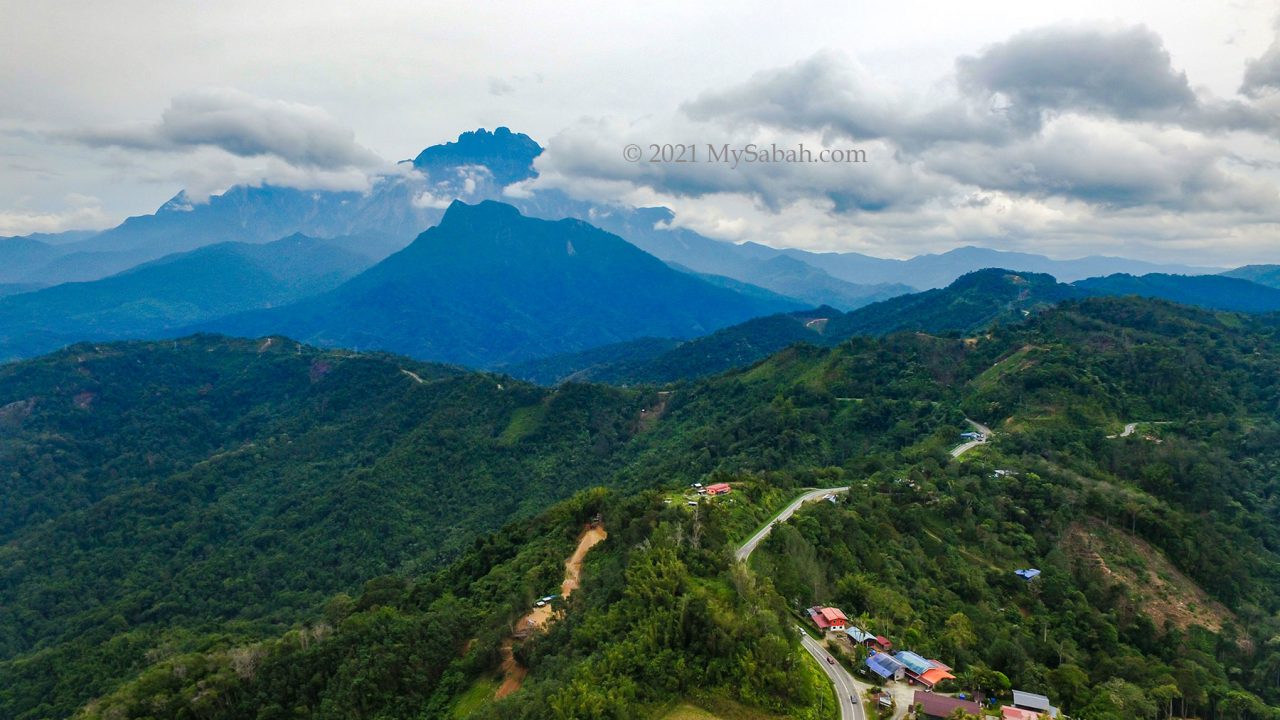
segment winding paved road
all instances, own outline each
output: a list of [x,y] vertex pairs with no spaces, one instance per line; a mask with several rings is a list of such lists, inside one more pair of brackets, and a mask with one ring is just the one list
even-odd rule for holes
[[[827,659],[829,655],[819,642],[814,640],[799,627],[802,636],[801,643],[823,669],[834,685],[840,709],[841,720],[865,720],[854,679],[841,665],[829,663]],[[735,559],[740,562],[746,562],[752,553],[769,534],[776,523],[784,522],[792,516],[803,504],[818,500],[829,494],[843,493],[849,490],[848,486],[841,487],[818,489],[806,492],[789,504],[747,540],[735,553]]]
[[745,562],[756,548],[770,533],[775,523],[786,522],[803,504],[817,500],[828,494],[843,493],[849,491],[849,486],[832,488],[818,489],[808,492],[796,499],[761,528],[738,549],[734,556],[737,561]]
[[802,630],[801,643],[825,672],[835,687],[842,720],[865,720],[864,712],[860,702],[857,687],[853,678],[841,664],[828,662],[829,655],[823,646]]

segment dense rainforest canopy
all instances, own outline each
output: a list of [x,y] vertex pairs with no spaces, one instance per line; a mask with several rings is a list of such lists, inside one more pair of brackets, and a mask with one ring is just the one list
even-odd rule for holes
[[[1049,694],[1074,717],[1102,720],[1181,714],[1262,719],[1280,702],[1280,541],[1275,494],[1280,460],[1280,347],[1275,319],[1199,311],[1156,301],[1089,298],[969,337],[902,333],[879,339],[854,338],[828,350],[798,344],[752,366],[706,379],[630,389],[570,384],[551,389],[386,355],[318,351],[282,338],[249,341],[201,335],[173,342],[77,346],[44,358],[0,367],[0,459],[6,501],[0,519],[0,716],[137,718],[656,717],[673,701],[730,702],[766,716],[833,718],[831,688],[797,644],[800,608],[835,603],[876,631],[949,661],[969,688],[1008,685]],[[560,620],[513,647],[528,676],[517,694],[492,699],[511,624],[557,581],[581,527],[599,513],[610,536],[587,556],[581,589],[559,606]],[[847,497],[806,508],[772,534],[746,568],[733,560],[733,548],[802,487],[851,486]],[[990,443],[956,460],[949,455],[969,416],[997,431]],[[735,494],[689,507],[681,491],[708,479],[731,482]],[[1044,572],[1032,585],[1012,573],[1028,565]]]

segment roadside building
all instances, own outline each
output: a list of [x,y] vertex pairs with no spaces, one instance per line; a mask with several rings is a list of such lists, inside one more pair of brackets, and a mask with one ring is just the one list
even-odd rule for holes
[[928,670],[916,678],[918,682],[925,686],[929,689],[933,689],[936,685],[946,680],[953,679],[956,677],[947,670],[935,667]]
[[905,675],[905,666],[888,653],[874,653],[865,660],[866,666],[874,673],[886,681],[890,680],[901,681]]
[[1043,720],[1044,715],[1035,711],[1009,706],[1005,706],[1001,708],[1001,720]]
[[917,720],[947,720],[959,709],[971,714],[981,716],[983,708],[975,702],[917,690],[914,694],[912,703],[913,707],[919,708]]
[[906,667],[909,672],[914,676],[921,675],[934,667],[930,661],[915,653],[908,651],[901,651],[894,653],[894,657]]
[[950,671],[950,667],[938,661],[927,659],[912,652],[906,651],[900,651],[894,655],[906,668],[909,679],[922,685],[931,690],[941,682],[955,677]]
[[1013,706],[1020,709],[1032,711],[1055,719],[1059,717],[1059,709],[1051,705],[1049,698],[1043,695],[1023,691],[1013,690]]
[[875,636],[867,632],[856,626],[850,626],[846,629],[846,633],[850,640],[855,644],[867,646],[869,641],[875,641]]
[[843,612],[837,608],[829,607],[813,607],[808,610],[811,619],[823,632],[844,632],[848,624],[847,618]]

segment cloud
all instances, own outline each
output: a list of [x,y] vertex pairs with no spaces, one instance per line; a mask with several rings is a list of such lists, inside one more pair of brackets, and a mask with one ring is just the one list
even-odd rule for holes
[[356,143],[354,133],[321,108],[299,103],[261,98],[233,89],[207,89],[174,98],[157,124],[142,126],[80,130],[64,133],[65,138],[93,147],[116,147],[128,149],[158,151],[182,151],[205,147],[217,148],[238,157],[251,158],[273,156],[294,166],[327,170],[376,167],[385,164],[373,152]]
[[[1149,256],[1162,252],[1244,254],[1280,228],[1280,145],[1275,141],[1280,95],[1218,99],[1194,87],[1174,64],[1159,35],[1145,27],[1058,25],[1020,33],[962,58],[926,92],[902,90],[843,53],[827,50],[795,63],[758,72],[740,83],[701,92],[668,115],[584,120],[549,139],[531,187],[554,187],[581,198],[673,207],[678,225],[721,238],[825,250],[844,249],[886,255],[947,250],[960,242],[1077,256],[1082,248],[1116,254],[1118,241],[1139,244]],[[717,164],[628,162],[622,153],[625,146],[670,143],[716,143],[864,148],[870,162],[861,165],[773,164],[732,169]]]
[[892,138],[899,144],[915,146],[941,141],[984,138],[992,141],[1009,133],[1007,120],[983,104],[975,103],[949,88],[923,96],[900,92],[843,53],[825,50],[790,66],[760,72],[741,84],[726,89],[707,92],[681,106],[682,113],[696,121],[716,122],[729,126],[746,123],[765,127],[825,133],[853,140]]
[[[909,207],[946,190],[947,183],[900,159],[891,145],[882,141],[854,143],[823,138],[820,134],[741,127],[734,129],[697,123],[677,116],[668,120],[627,123],[614,118],[586,119],[547,140],[547,151],[535,161],[540,177],[531,183],[534,188],[559,188],[577,196],[605,200],[645,189],[668,195],[696,198],[734,192],[775,211],[802,200],[820,203],[840,213],[891,207]],[[798,148],[801,144],[815,156],[823,149],[855,149],[865,151],[866,163],[808,162],[741,162],[737,167],[711,159],[712,149],[754,147],[771,154],[775,145],[782,150]],[[675,142],[686,144],[694,162],[649,162],[653,147]],[[644,155],[639,162],[630,162],[623,157],[623,148],[631,143],[640,146]]]
[[958,79],[962,88],[1007,103],[1005,110],[1018,124],[1037,128],[1046,111],[1077,111],[1133,120],[1166,118],[1196,105],[1197,100],[1184,72],[1176,71],[1159,35],[1144,26],[1117,28],[1055,26],[1019,33],[1005,42],[994,44],[976,56],[960,58],[956,63]]
[[1254,98],[1276,93],[1280,90],[1280,19],[1276,20],[1276,37],[1262,56],[1248,63],[1240,90],[1241,94]]
[[321,108],[294,102],[261,98],[233,89],[206,89],[173,98],[156,123],[107,128],[91,128],[51,133],[57,139],[109,151],[105,162],[113,163],[138,180],[155,183],[180,183],[193,201],[199,202],[236,184],[258,185],[267,184],[311,190],[367,191],[375,177],[395,169],[355,140],[354,132]]
[[[1160,36],[1145,26],[1118,27],[1059,25],[1019,33],[1008,40],[990,46],[978,55],[959,58],[956,63],[956,77],[962,91],[999,109],[1016,126],[1032,132],[1057,113],[1077,113],[1126,121],[1153,122],[1214,132],[1240,130],[1265,133],[1280,130],[1280,115],[1272,108],[1252,102],[1199,95],[1192,88],[1185,73],[1175,68]],[[1269,84],[1280,83],[1280,51],[1274,45],[1268,53],[1249,67],[1243,90],[1256,97]]]
[[493,77],[489,79],[489,91],[492,96],[503,96],[513,94],[516,87],[509,82],[500,78]]
[[1041,133],[996,148],[972,143],[933,148],[921,158],[927,167],[975,187],[1040,198],[1059,197],[1077,200],[1108,209],[1154,206],[1174,211],[1240,209],[1260,212],[1277,206],[1280,199],[1275,186],[1224,168],[1229,153],[1222,146],[1191,131],[1113,122],[1075,114],[1059,116],[1049,121]]
[[65,198],[65,206],[58,210],[33,210],[21,208],[0,209],[0,237],[24,235],[35,233],[56,233],[70,230],[103,229],[114,225],[115,221],[104,213],[99,198],[72,193]]

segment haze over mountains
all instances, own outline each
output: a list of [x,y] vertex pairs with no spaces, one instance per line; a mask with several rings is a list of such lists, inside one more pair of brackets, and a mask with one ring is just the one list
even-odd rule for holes
[[[479,367],[507,366],[534,379],[576,377],[585,367],[611,366],[600,376],[666,378],[694,366],[699,374],[756,359],[788,342],[823,338],[803,323],[816,318],[828,338],[905,329],[973,329],[1022,307],[993,285],[990,296],[955,305],[954,280],[984,268],[1002,268],[1012,277],[1053,276],[1044,288],[1094,278],[1041,300],[1048,305],[1076,294],[1138,294],[1221,309],[1261,312],[1280,308],[1280,291],[1254,283],[1276,282],[1265,266],[1239,269],[1237,277],[1186,277],[1218,269],[1161,265],[1107,256],[1068,260],[970,247],[898,261],[853,253],[821,253],[715,240],[678,226],[671,210],[585,202],[558,190],[530,186],[542,148],[528,136],[500,128],[463,133],[457,141],[428,147],[396,173],[380,177],[367,194],[238,186],[198,204],[181,192],[151,215],[135,217],[105,232],[0,239],[0,358],[28,357],[79,340],[171,337],[196,330],[255,336],[282,333],[319,345],[382,349]],[[634,367],[669,353],[665,372]],[[724,330],[686,348],[683,343]]]

